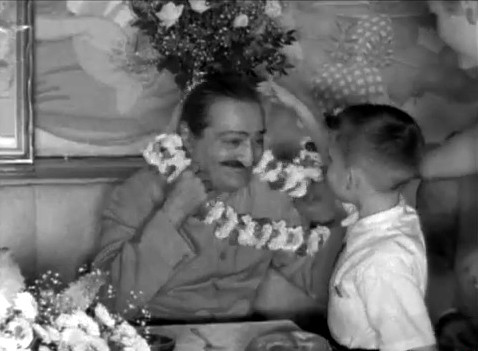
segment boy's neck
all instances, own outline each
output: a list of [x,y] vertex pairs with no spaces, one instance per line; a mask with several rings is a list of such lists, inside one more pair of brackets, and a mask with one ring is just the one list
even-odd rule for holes
[[385,211],[397,206],[400,200],[400,192],[391,192],[385,193],[373,192],[369,193],[361,199],[358,207],[359,213],[360,218],[368,217],[377,213]]

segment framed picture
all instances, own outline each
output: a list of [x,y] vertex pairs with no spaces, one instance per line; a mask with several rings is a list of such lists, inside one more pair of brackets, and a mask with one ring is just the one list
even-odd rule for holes
[[32,111],[32,69],[33,65],[32,4],[32,0],[19,0],[15,1],[5,0],[0,0],[0,164],[29,164],[33,162],[33,134]]

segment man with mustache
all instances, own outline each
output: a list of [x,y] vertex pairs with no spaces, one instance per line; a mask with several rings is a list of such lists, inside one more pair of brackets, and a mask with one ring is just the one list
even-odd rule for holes
[[[239,77],[223,75],[207,78],[190,92],[183,103],[178,130],[191,157],[192,165],[172,184],[167,185],[156,171],[149,169],[141,170],[114,190],[104,213],[102,227],[101,249],[94,262],[94,266],[110,271],[111,285],[116,289],[115,308],[120,312],[127,308],[131,290],[142,294],[133,303],[147,308],[160,323],[191,322],[240,319],[250,317],[257,292],[270,270],[274,270],[313,297],[317,297],[317,304],[327,305],[327,282],[324,283],[323,260],[334,260],[337,252],[325,249],[314,257],[298,257],[294,254],[230,245],[227,240],[219,240],[214,235],[214,227],[203,223],[195,216],[202,204],[210,198],[218,198],[234,208],[238,214],[249,214],[254,218],[284,219],[291,225],[303,224],[287,195],[270,189],[268,185],[254,178],[252,171],[264,152],[265,114],[258,93],[253,85]],[[342,231],[333,211],[328,221],[332,230],[332,237]],[[335,207],[332,199],[329,207]]]

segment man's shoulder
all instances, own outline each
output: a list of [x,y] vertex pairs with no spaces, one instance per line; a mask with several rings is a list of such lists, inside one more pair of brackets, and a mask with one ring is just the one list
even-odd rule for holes
[[146,166],[138,170],[118,184],[112,189],[112,198],[126,198],[122,200],[134,201],[137,198],[153,196],[158,192],[162,192],[166,181],[162,175],[150,167]]

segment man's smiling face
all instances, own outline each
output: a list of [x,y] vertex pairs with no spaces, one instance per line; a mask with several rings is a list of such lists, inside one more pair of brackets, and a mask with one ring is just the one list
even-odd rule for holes
[[209,106],[207,118],[208,125],[200,136],[195,138],[191,141],[191,150],[192,158],[211,183],[214,190],[221,192],[233,192],[247,185],[251,179],[253,167],[258,163],[263,153],[265,128],[264,115],[262,108],[258,103],[227,98],[218,98]]

